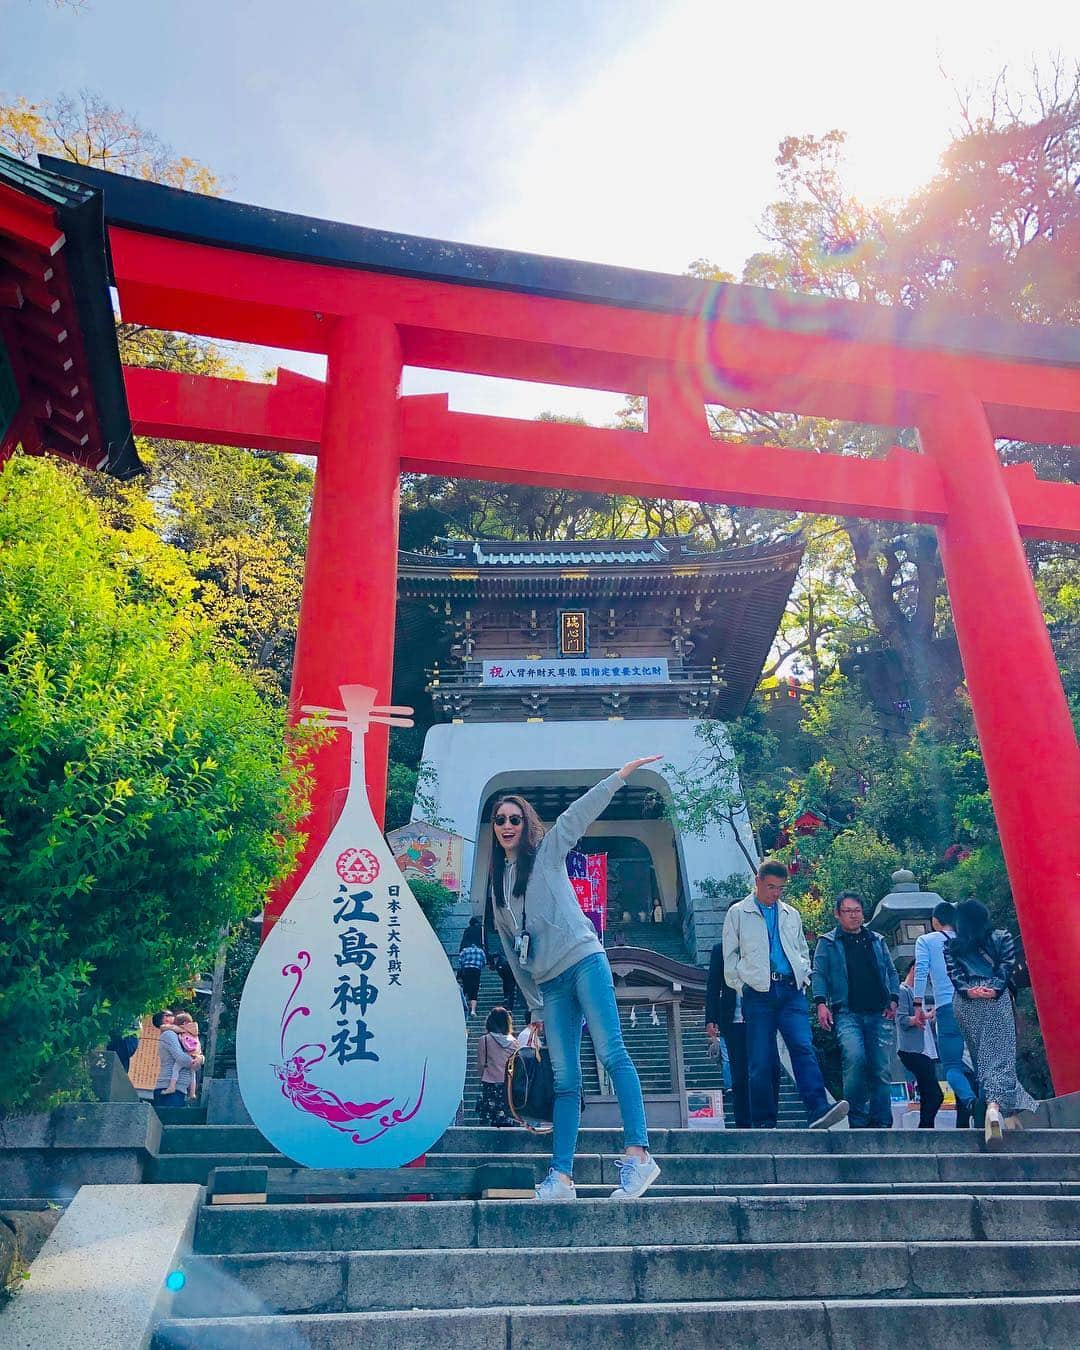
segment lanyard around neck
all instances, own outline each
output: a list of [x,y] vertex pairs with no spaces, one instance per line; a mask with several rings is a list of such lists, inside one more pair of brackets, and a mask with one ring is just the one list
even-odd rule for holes
[[[504,902],[513,918],[512,901],[513,897],[512,892],[508,894],[508,887],[506,867],[504,865],[503,880],[503,896]],[[521,895],[522,905],[521,932],[526,932],[526,916],[525,893]],[[518,862],[516,858],[513,863],[516,882],[516,877]]]

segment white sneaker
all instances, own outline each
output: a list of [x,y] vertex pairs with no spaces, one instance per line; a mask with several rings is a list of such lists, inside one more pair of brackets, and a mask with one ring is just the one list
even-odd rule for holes
[[641,1197],[660,1175],[660,1168],[651,1155],[647,1155],[646,1159],[631,1157],[616,1159],[616,1164],[619,1168],[620,1186],[612,1192],[609,1198],[618,1200],[635,1199]]
[[1000,1108],[992,1102],[987,1109],[984,1130],[985,1143],[987,1148],[1000,1148],[1003,1143],[1003,1121]]
[[560,1201],[569,1201],[576,1200],[576,1189],[572,1181],[568,1183],[562,1175],[551,1169],[545,1179],[535,1187],[535,1198],[539,1200]]
[[849,1103],[842,1099],[833,1104],[825,1113],[809,1124],[808,1128],[812,1130],[822,1130],[827,1129],[847,1117],[849,1110]]

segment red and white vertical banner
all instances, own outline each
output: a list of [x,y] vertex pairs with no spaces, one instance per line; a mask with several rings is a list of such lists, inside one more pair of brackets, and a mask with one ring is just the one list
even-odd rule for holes
[[583,911],[588,915],[597,929],[598,935],[602,938],[606,928],[607,898],[607,858],[604,853],[588,854],[574,850],[567,854],[567,872],[573,888]]

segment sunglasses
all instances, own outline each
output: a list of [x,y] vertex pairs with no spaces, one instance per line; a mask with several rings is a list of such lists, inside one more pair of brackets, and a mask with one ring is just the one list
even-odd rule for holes
[[517,826],[522,824],[523,818],[521,814],[508,814],[510,815],[499,814],[494,817],[494,824],[497,826],[503,826],[508,824],[512,826]]

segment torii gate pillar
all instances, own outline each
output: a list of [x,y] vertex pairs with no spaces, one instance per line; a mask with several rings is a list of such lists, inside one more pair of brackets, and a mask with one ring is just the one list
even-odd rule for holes
[[[297,722],[302,704],[337,707],[339,685],[353,683],[371,685],[389,702],[393,664],[401,443],[399,392],[403,361],[397,325],[382,317],[348,316],[337,319],[329,344],[324,416],[316,476],[290,698],[290,721]],[[348,738],[337,736],[312,755],[312,806],[303,828],[309,836],[297,867],[268,903],[263,921],[267,927],[277,919],[324,843],[341,810],[349,780]],[[373,726],[365,739],[368,795],[378,823],[383,821],[388,751],[388,729]]]
[[1038,993],[1039,1020],[1058,1092],[1080,1088],[1080,1031],[1076,1018],[1080,922],[1080,836],[1072,826],[1080,796],[1080,755],[1064,691],[984,407],[976,396],[958,391],[933,401],[918,418],[921,446],[937,462],[947,502],[947,519],[938,529],[950,604],[1026,955]]

